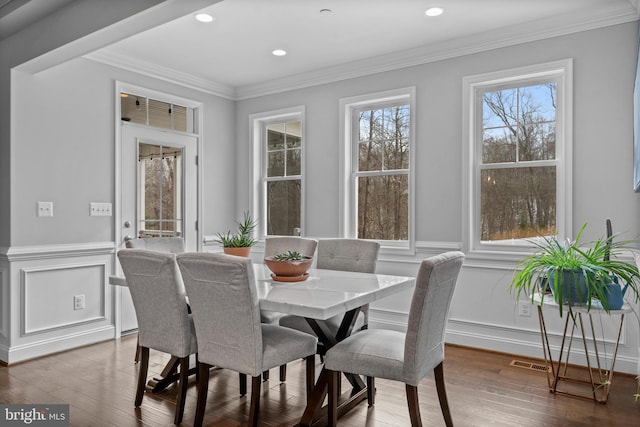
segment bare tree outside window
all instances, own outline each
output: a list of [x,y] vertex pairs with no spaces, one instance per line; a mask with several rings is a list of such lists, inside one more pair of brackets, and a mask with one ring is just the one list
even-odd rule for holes
[[491,241],[526,238],[553,234],[556,230],[557,202],[556,191],[556,83],[547,83],[485,92],[482,97],[482,151],[479,171],[480,187],[480,236],[482,241]]
[[142,143],[139,146],[139,171],[144,196],[141,200],[139,210],[141,215],[139,229],[139,237],[176,236],[182,236],[182,202],[181,198],[182,190],[180,182],[180,164],[182,160],[182,150],[178,148]]
[[357,228],[358,238],[365,239],[400,241],[408,240],[409,216],[408,207],[409,203],[410,109],[408,104],[356,110],[358,117],[357,168],[356,174],[358,195],[357,216]]
[[266,210],[267,216],[266,221],[267,235],[294,235],[301,226],[301,202],[302,190],[301,186],[302,166],[302,122],[298,120],[271,123],[266,126]]

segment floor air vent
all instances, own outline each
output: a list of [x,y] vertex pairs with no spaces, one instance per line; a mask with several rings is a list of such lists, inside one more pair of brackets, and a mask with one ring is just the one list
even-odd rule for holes
[[517,360],[513,360],[510,362],[510,366],[518,367],[531,370],[542,372],[549,372],[549,370],[544,364],[534,363],[523,361]]

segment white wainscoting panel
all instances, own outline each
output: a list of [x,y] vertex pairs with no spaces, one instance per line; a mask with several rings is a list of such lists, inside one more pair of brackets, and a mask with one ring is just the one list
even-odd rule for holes
[[[2,328],[6,333],[6,337],[0,339],[0,361],[10,364],[110,339],[115,338],[114,313],[114,289],[108,282],[108,276],[113,273],[115,242],[89,242],[85,243],[14,247],[4,250],[0,249],[0,272],[4,268],[0,282]],[[85,309],[74,309],[74,299],[75,295],[84,295]]]
[[[22,269],[22,326],[21,330],[23,336],[105,319],[105,293],[106,261],[95,263],[82,263]],[[74,296],[83,295],[85,299],[85,308],[76,310],[74,306]]]

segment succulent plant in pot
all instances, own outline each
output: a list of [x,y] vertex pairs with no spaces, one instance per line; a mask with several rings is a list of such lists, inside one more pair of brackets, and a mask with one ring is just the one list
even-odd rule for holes
[[305,256],[296,251],[288,251],[269,256],[264,258],[266,264],[276,277],[283,278],[290,278],[293,282],[297,278],[301,280],[306,278],[307,271],[311,265],[313,260],[310,256]]
[[584,223],[574,241],[560,242],[556,236],[544,237],[534,242],[538,250],[521,261],[515,271],[510,287],[518,300],[522,292],[533,300],[535,293],[544,293],[550,288],[558,305],[561,317],[565,307],[572,314],[572,306],[580,305],[591,309],[592,299],[599,299],[602,307],[606,312],[610,312],[612,299],[622,293],[619,283],[625,284],[637,302],[639,295],[640,274],[636,265],[616,258],[632,249],[634,241],[614,241],[615,235],[597,239],[584,246],[579,242],[587,224]]
[[238,227],[236,232],[227,231],[226,233],[218,233],[215,241],[223,246],[224,252],[229,254],[248,257],[250,249],[257,242],[253,236],[254,230],[257,225],[257,221],[253,219],[249,212],[245,212],[242,221],[236,221]]

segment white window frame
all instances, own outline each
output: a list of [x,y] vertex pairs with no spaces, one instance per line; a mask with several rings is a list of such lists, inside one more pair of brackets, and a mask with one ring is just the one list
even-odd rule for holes
[[258,222],[256,230],[260,240],[264,240],[267,236],[267,197],[266,193],[267,183],[267,150],[265,138],[267,125],[276,122],[299,120],[301,124],[301,161],[299,178],[301,182],[300,235],[305,236],[305,157],[306,145],[305,106],[302,105],[268,112],[252,114],[249,116],[251,133],[250,133],[252,160],[251,172],[252,176],[251,202],[253,210],[256,214]]
[[471,76],[463,78],[463,216],[463,250],[469,254],[514,253],[530,252],[535,246],[532,239],[514,239],[507,241],[485,242],[480,241],[479,229],[480,215],[480,185],[479,180],[482,149],[482,98],[480,94],[486,91],[551,81],[556,82],[556,158],[554,163],[556,167],[556,225],[558,238],[563,239],[570,236],[572,228],[572,175],[573,83],[572,58],[547,63]]
[[409,189],[408,212],[408,241],[400,241],[379,240],[382,251],[406,252],[415,253],[415,161],[416,156],[415,147],[415,122],[416,112],[415,101],[416,87],[408,87],[346,98],[339,99],[340,122],[339,124],[340,138],[339,167],[339,201],[340,219],[338,232],[340,236],[347,238],[357,238],[357,181],[358,149],[353,131],[354,111],[366,107],[376,108],[394,104],[402,101],[408,103],[410,109],[409,166],[408,183]]

